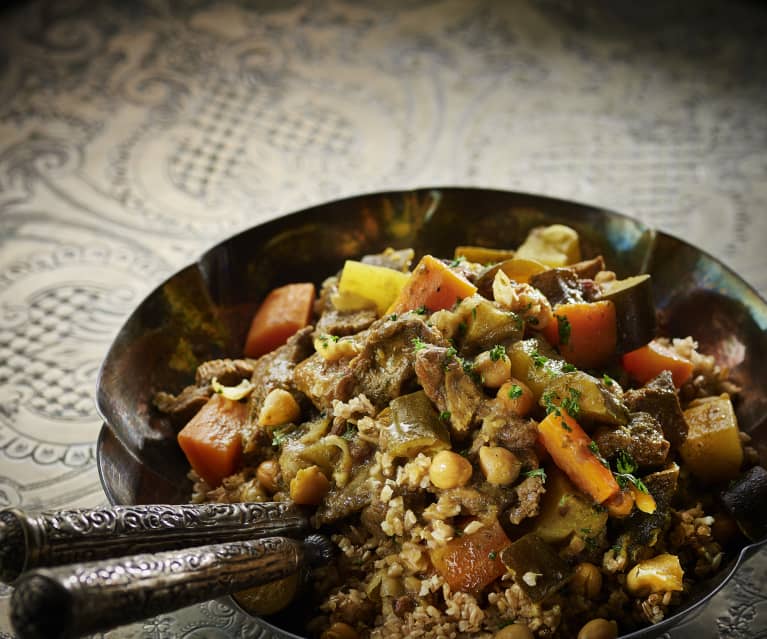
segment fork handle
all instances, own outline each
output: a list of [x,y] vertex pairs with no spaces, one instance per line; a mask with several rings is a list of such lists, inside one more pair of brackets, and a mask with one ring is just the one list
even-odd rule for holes
[[11,600],[11,621],[19,639],[69,639],[111,628],[276,580],[295,573],[301,569],[328,561],[332,555],[332,544],[325,536],[311,535],[304,541],[275,537],[213,545],[43,569],[27,572],[18,579]]
[[203,504],[118,506],[95,509],[70,510],[29,515],[17,509],[0,510],[0,582],[13,583],[22,572],[39,567],[48,567],[140,553],[271,536],[300,536],[308,527],[308,520],[295,505],[289,502],[244,503],[229,504]]

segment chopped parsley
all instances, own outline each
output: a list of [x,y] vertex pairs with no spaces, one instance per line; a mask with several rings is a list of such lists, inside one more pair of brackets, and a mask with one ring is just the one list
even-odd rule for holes
[[531,356],[533,364],[536,368],[542,368],[549,360],[547,357],[542,355],[536,350],[532,354]]
[[426,315],[430,313],[430,310],[424,305],[419,306],[421,307],[416,308],[413,312],[420,315]]
[[521,386],[517,384],[512,384],[509,389],[508,394],[509,399],[516,399],[522,396],[523,390]]
[[291,428],[275,429],[272,434],[272,445],[277,447],[281,446],[284,441],[290,432]]
[[609,464],[605,458],[602,455],[595,441],[592,440],[588,446],[589,449],[600,462],[604,466],[609,469]]
[[561,345],[567,345],[569,342],[571,334],[571,325],[569,320],[566,316],[562,315],[555,315],[558,321],[558,329],[559,341]]
[[334,343],[339,341],[340,337],[334,335],[322,334],[319,339],[320,342],[323,348],[328,348],[330,342]]
[[412,340],[413,349],[417,352],[423,349],[427,346],[426,342],[425,342],[418,337],[413,337]]
[[564,363],[561,370],[566,373],[569,372],[573,372],[577,371],[577,368],[573,365],[568,362]]
[[554,391],[548,390],[543,393],[541,398],[543,402],[547,414],[554,413],[561,416],[561,412],[555,402],[558,397]]
[[649,494],[647,487],[641,480],[633,474],[638,469],[638,465],[629,453],[625,451],[619,451],[615,461],[616,465],[616,472],[613,473],[618,484],[623,490],[630,482],[637,490],[643,493]]
[[446,410],[440,413],[440,420],[444,421],[445,422],[449,422],[451,417],[451,412]]
[[602,377],[602,380],[605,385],[609,387],[613,385],[615,382],[609,375],[605,373]]
[[616,544],[611,547],[612,552],[616,554],[620,553],[622,550],[622,545],[620,544]]
[[523,476],[527,478],[534,477],[539,477],[543,483],[545,482],[547,477],[546,474],[545,469],[541,467],[524,472]]
[[462,336],[466,334],[467,330],[467,325],[465,322],[461,322],[458,326],[458,334]]
[[494,561],[497,557],[497,552],[495,551],[490,551],[488,554],[488,558],[492,561]]
[[474,306],[471,311],[473,320],[476,320],[477,314],[477,308],[478,307]]
[[498,361],[503,358],[507,358],[506,350],[503,345],[498,344],[493,346],[489,353],[490,359],[493,361]]
[[465,262],[466,262],[466,258],[463,256],[458,256],[458,257],[452,260],[448,263],[449,268],[454,268],[460,265]]
[[563,429],[568,432],[572,432],[572,429],[563,419],[560,424],[562,428]]
[[355,426],[347,423],[346,429],[342,436],[345,440],[352,440],[356,434],[357,430]]
[[390,315],[389,318],[390,321],[396,321],[398,317],[399,316],[395,313],[394,313]]
[[581,392],[571,386],[568,390],[569,396],[563,399],[561,403],[562,408],[573,418],[577,418],[580,412],[580,407],[579,400],[582,394]]

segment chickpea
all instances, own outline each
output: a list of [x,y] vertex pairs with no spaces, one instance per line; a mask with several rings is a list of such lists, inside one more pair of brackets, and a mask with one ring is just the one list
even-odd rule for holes
[[534,635],[527,626],[521,623],[515,623],[506,626],[498,631],[493,635],[493,639],[533,639]]
[[436,454],[432,460],[429,471],[429,476],[432,484],[438,488],[445,489],[460,487],[466,484],[469,480],[472,474],[473,470],[471,463],[466,459],[457,453],[450,451],[441,451]]
[[317,465],[314,465],[307,468],[300,469],[290,483],[290,497],[296,504],[307,505],[315,505],[319,504],[330,489],[330,482]]
[[591,563],[583,562],[576,566],[574,574],[570,583],[573,591],[588,599],[594,599],[599,595],[602,585],[602,574],[598,567]]
[[518,478],[521,468],[521,462],[512,452],[502,447],[490,446],[482,446],[478,452],[480,468],[485,476],[488,482],[495,485],[507,485],[512,483]]
[[266,460],[259,465],[256,472],[256,477],[263,488],[271,494],[275,493],[278,489],[278,477],[280,473],[280,467],[277,460]]
[[480,376],[485,387],[492,388],[499,388],[510,379],[511,371],[511,366],[510,361],[503,347],[495,347],[494,349],[480,353],[476,358],[474,364],[474,369]]
[[609,621],[603,618],[595,618],[584,625],[580,630],[576,639],[616,639],[618,632],[617,622],[611,620]]
[[532,412],[536,404],[535,398],[530,388],[523,382],[513,377],[501,386],[498,390],[496,397],[502,404],[523,418]]
[[673,591],[681,591],[683,587],[683,572],[678,556],[666,553],[643,561],[635,565],[626,576],[626,589],[634,596],[646,596],[652,593],[659,593]]
[[321,639],[357,639],[358,635],[355,629],[351,626],[343,622],[335,622],[325,631],[321,634]]
[[268,428],[292,422],[296,420],[300,417],[301,411],[299,406],[292,394],[283,389],[274,389],[268,393],[265,399],[259,415],[258,422],[260,426]]

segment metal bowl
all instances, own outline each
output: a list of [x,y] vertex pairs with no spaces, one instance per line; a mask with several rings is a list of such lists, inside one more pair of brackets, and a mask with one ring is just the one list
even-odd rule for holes
[[[107,498],[114,504],[184,503],[191,494],[187,463],[176,442],[174,428],[150,406],[153,393],[161,389],[179,390],[192,380],[196,366],[209,358],[240,356],[250,318],[266,291],[285,283],[310,280],[317,283],[340,268],[345,260],[388,247],[414,247],[417,252],[451,256],[455,244],[516,247],[532,227],[561,222],[579,230],[585,258],[601,253],[618,276],[650,272],[664,332],[673,336],[694,336],[703,352],[714,355],[718,363],[730,369],[733,380],[743,388],[735,406],[741,428],[752,435],[763,464],[767,459],[767,303],[736,274],[708,254],[680,240],[650,228],[629,217],[591,206],[538,196],[493,190],[462,188],[430,188],[418,190],[365,195],[320,205],[253,227],[217,245],[155,289],[129,317],[110,348],[99,375],[97,401],[104,423],[97,445],[100,476]],[[683,607],[662,622],[624,636],[634,638],[659,636],[704,603],[730,578],[753,545],[731,558],[715,577],[699,585]],[[277,636],[294,636],[302,630],[294,620],[302,615],[286,614],[263,623]]]

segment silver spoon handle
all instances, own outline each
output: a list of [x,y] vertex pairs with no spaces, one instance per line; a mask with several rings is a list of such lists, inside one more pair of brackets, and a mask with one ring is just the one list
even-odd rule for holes
[[294,504],[286,502],[120,506],[88,510],[72,510],[29,515],[15,509],[0,511],[0,581],[11,583],[24,571],[43,566],[54,566],[126,555],[222,542],[273,536],[300,536],[308,527],[307,519]]
[[322,535],[311,535],[304,541],[275,537],[190,548],[154,554],[148,554],[37,570],[25,573],[18,580],[11,599],[11,621],[19,639],[68,639],[104,630],[282,578],[310,565],[326,562],[332,555],[332,543]]

